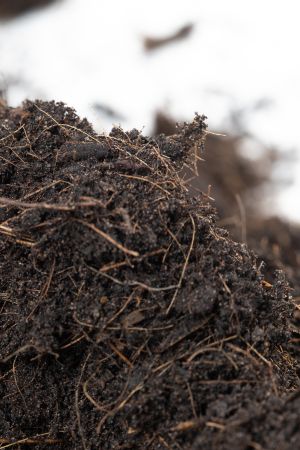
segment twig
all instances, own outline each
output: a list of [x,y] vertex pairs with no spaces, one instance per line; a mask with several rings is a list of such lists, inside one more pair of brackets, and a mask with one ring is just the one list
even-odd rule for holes
[[233,336],[228,337],[214,342],[203,347],[201,347],[197,350],[191,355],[189,357],[187,360],[187,363],[189,363],[197,356],[202,353],[213,351],[219,351],[221,350],[215,347],[215,346],[219,344],[223,345],[223,343],[236,339],[238,337],[237,335],[233,335]]
[[12,370],[15,383],[16,386],[19,393],[21,397],[25,407],[28,412],[28,408],[26,403],[25,398],[18,384],[17,379],[16,366],[16,362],[18,355],[16,355],[14,359],[13,364]]
[[13,357],[25,352],[30,349],[34,348],[36,351],[37,349],[34,345],[30,344],[25,344],[25,345],[19,348],[15,351],[10,354],[6,357],[1,360],[0,361],[0,362],[5,363],[6,363]]
[[193,414],[195,419],[197,420],[198,418],[196,410],[195,403],[193,396],[193,395],[189,382],[186,382],[189,395],[192,409]]
[[54,258],[50,269],[48,278],[47,278],[46,282],[42,288],[40,293],[39,300],[30,313],[26,319],[27,322],[31,317],[36,310],[42,301],[47,297],[48,293],[52,280],[55,269],[55,258]]
[[114,282],[119,285],[126,286],[138,286],[150,292],[158,292],[171,290],[176,289],[178,285],[171,285],[163,287],[153,287],[141,282],[133,280],[129,281],[124,281],[124,282],[116,278],[111,276],[106,273],[96,269],[88,265],[87,264],[87,268],[88,268],[95,273],[100,276],[102,276]]
[[110,324],[115,321],[116,318],[125,310],[128,305],[132,300],[134,296],[135,292],[135,289],[126,300],[120,309],[108,320],[104,326],[104,329]]
[[139,256],[139,253],[135,251],[129,249],[124,246],[109,235],[94,225],[79,219],[76,219],[76,222],[80,223],[89,228],[96,233],[119,249],[125,253],[135,257]]
[[127,403],[135,394],[137,392],[143,389],[144,385],[143,383],[139,383],[128,395],[122,402],[111,411],[106,414],[101,420],[96,428],[97,434],[99,434],[103,425],[109,416],[113,416],[114,415],[119,411],[124,408],[124,407]]
[[123,361],[132,369],[133,367],[133,365],[129,360],[116,346],[111,343],[108,344],[116,355]]
[[208,421],[204,424],[208,427],[220,429],[222,432],[225,428],[226,427],[222,424],[216,422]]
[[152,181],[145,177],[140,176],[136,176],[124,174],[118,174],[119,176],[131,179],[135,179],[141,181],[146,182],[154,186],[163,192],[167,195],[170,196],[170,192],[169,192],[165,189],[160,186],[159,184]]
[[182,284],[189,261],[192,251],[194,244],[196,232],[196,227],[194,219],[190,213],[190,217],[192,224],[193,229],[191,243],[188,252],[187,256],[184,263],[180,278],[176,290],[168,307],[166,313],[168,315],[175,301]]
[[46,190],[52,187],[53,187],[58,184],[72,184],[68,182],[63,180],[56,180],[51,183],[36,190],[30,193],[25,195],[23,198],[24,199],[30,198],[30,197],[34,196],[34,195]]
[[13,137],[13,135],[17,133],[22,129],[24,125],[21,125],[19,128],[12,132],[9,132],[9,134],[1,138],[0,141],[1,142],[5,140],[9,137]]
[[88,354],[88,355],[82,367],[82,368],[76,391],[75,392],[75,403],[76,415],[79,432],[80,434],[83,447],[84,450],[87,450],[87,445],[86,447],[83,431],[81,425],[81,420],[79,406],[79,389],[85,369],[86,365],[91,354]]
[[43,202],[37,203],[23,202],[19,200],[15,200],[8,198],[4,197],[0,197],[0,204],[5,206],[9,205],[15,206],[21,208],[27,208],[31,209],[36,208],[49,210],[66,211],[73,211],[77,209],[75,208],[81,207],[85,207],[96,206],[98,203],[88,202],[79,202],[72,205],[50,204]]
[[0,233],[1,233],[7,236],[14,238],[16,243],[29,247],[33,247],[35,244],[35,242],[29,238],[25,237],[18,239],[16,234],[15,234],[13,229],[9,227],[3,226],[5,225],[0,225]]
[[[15,446],[22,444],[31,445],[51,445],[62,444],[63,442],[62,440],[54,439],[46,439],[44,440],[38,439],[44,436],[46,436],[50,434],[48,431],[47,433],[43,433],[31,438],[24,438],[20,440],[13,442],[12,443],[11,439],[0,438],[0,446],[1,444],[0,450],[1,450]],[[4,446],[1,445],[4,444]]]

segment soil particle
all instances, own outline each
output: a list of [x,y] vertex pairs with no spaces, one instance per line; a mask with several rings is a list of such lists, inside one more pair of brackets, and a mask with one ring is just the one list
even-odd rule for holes
[[227,231],[216,226],[215,211],[204,194],[191,195],[188,184],[180,176],[184,164],[193,167],[196,148],[203,148],[206,126],[203,117],[197,115],[192,123],[179,127],[176,134],[170,137],[145,138],[136,129],[129,132],[114,127],[109,136],[97,135],[86,120],[80,120],[73,110],[60,103],[27,102],[20,108],[0,107],[0,308],[0,443],[35,442],[35,448],[96,449],[280,449],[294,449],[299,433],[297,360],[290,351],[291,321],[294,308],[283,272],[275,272],[273,284],[267,285],[255,256],[245,245],[232,241]]

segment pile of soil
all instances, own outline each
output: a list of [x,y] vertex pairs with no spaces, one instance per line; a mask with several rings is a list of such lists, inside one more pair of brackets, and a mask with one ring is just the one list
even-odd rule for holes
[[[192,190],[196,192],[200,190],[207,191],[207,187],[211,185],[211,194],[217,208],[218,218],[218,224],[226,228],[236,241],[247,242],[248,246],[255,252],[260,263],[264,265],[265,278],[273,284],[275,271],[279,269],[284,271],[287,277],[295,303],[294,322],[294,334],[291,340],[295,345],[293,349],[299,357],[300,327],[300,226],[278,217],[266,217],[264,201],[266,192],[272,193],[275,187],[271,175],[274,165],[283,162],[283,154],[273,148],[264,148],[264,152],[259,159],[249,159],[241,150],[245,134],[241,129],[239,135],[229,136],[207,134],[202,160],[198,160],[197,167],[197,176],[190,170],[188,174],[191,178]],[[154,129],[153,134],[156,136],[162,133],[170,136],[176,133],[176,122],[173,118],[159,110],[154,119]],[[186,169],[184,175],[187,175]]]
[[[276,150],[266,148],[260,159],[250,159],[241,153],[241,147],[243,140],[243,135],[235,136],[227,136],[208,134],[206,140],[202,160],[197,163],[198,176],[192,177],[191,182],[194,191],[200,190],[207,192],[208,186],[211,186],[211,193],[219,217],[218,224],[229,230],[232,237],[236,240],[246,242],[256,253],[260,259],[265,261],[267,276],[272,280],[273,274],[276,269],[284,270],[296,297],[300,296],[300,226],[277,217],[266,217],[264,201],[266,191],[274,190],[274,185],[270,175],[272,167],[275,163],[280,163],[282,157]],[[176,122],[171,118],[160,111],[155,118],[154,135],[165,134],[169,136],[176,133]]]
[[291,340],[292,350],[300,362],[300,349],[299,345],[300,341],[300,228],[299,224],[290,223],[279,218],[275,217],[254,220],[254,218],[248,222],[247,226],[248,232],[248,245],[255,250],[258,258],[264,266],[265,278],[272,283],[275,270],[282,269],[286,275],[295,306],[293,325],[293,334]]
[[[247,215],[261,218],[264,205],[262,201],[265,196],[263,191],[266,186],[271,184],[270,174],[274,164],[279,157],[275,149],[266,148],[260,158],[252,159],[240,151],[245,138],[244,133],[232,135],[215,134],[209,131],[206,138],[204,151],[197,163],[196,170],[185,171],[185,177],[189,177],[194,191],[200,191],[206,192],[211,185],[211,193],[222,225],[227,227],[237,240],[241,238],[241,204]],[[173,118],[160,111],[155,115],[153,133],[154,137],[163,134],[170,136],[177,133],[177,125]]]
[[0,18],[8,19],[28,11],[35,8],[42,7],[57,0],[0,0]]
[[277,271],[272,285],[266,282],[254,254],[243,244],[232,241],[227,231],[216,226],[215,212],[205,194],[193,195],[180,176],[183,166],[195,164],[195,148],[202,148],[206,129],[204,118],[197,115],[192,123],[182,125],[174,136],[143,137],[136,129],[126,133],[115,127],[108,136],[97,135],[86,120],[80,120],[73,110],[60,103],[27,102],[20,108],[0,107],[0,333],[0,442],[4,447],[21,444],[35,444],[35,448],[100,449],[293,449],[300,436],[298,361],[290,351],[291,322],[294,306],[283,274]]

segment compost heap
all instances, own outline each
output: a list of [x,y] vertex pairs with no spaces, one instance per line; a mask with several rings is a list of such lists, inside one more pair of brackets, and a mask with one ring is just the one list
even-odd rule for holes
[[[210,132],[205,141],[205,150],[197,164],[197,176],[190,171],[192,190],[198,193],[199,189],[206,192],[211,185],[211,195],[217,209],[218,223],[227,229],[235,240],[246,241],[250,247],[265,264],[265,276],[272,282],[275,269],[283,269],[287,276],[290,286],[294,289],[293,296],[300,299],[300,225],[288,221],[276,216],[266,217],[265,197],[267,192],[270,198],[278,188],[271,176],[273,169],[283,161],[283,154],[275,148],[265,147],[262,155],[255,159],[249,159],[241,149],[245,136],[243,134],[232,136],[217,135]],[[154,135],[156,136],[162,133],[169,135],[176,133],[176,122],[170,117],[162,112],[158,112],[155,117],[154,126]]]
[[[184,174],[191,178],[191,185],[195,192],[201,190],[206,192],[211,185],[211,193],[220,221],[236,239],[241,239],[241,225],[240,220],[241,212],[240,201],[247,214],[247,230],[249,235],[249,218],[253,215],[253,222],[263,218],[265,206],[266,187],[274,189],[271,173],[274,168],[275,163],[280,162],[281,156],[277,149],[266,147],[260,157],[250,159],[241,149],[244,142],[246,133],[227,135],[209,132],[205,142],[205,150],[197,163],[197,176],[192,172]],[[176,123],[173,118],[159,111],[154,118],[154,137],[160,134],[173,135],[176,131]]]
[[187,185],[179,175],[184,165],[194,165],[195,148],[202,148],[206,131],[203,117],[196,115],[194,121],[179,128],[178,134],[170,137],[145,138],[136,130],[126,133],[116,128],[107,136],[96,134],[86,120],[80,120],[73,111],[60,103],[27,102],[20,108],[0,107],[0,331],[0,442],[3,448],[24,444],[35,444],[34,448],[97,449],[216,449],[229,450],[293,449],[300,438],[298,363],[290,349],[290,323],[294,306],[283,274],[277,271],[272,285],[266,281],[253,253],[244,245],[231,240],[227,231],[217,227],[214,210],[205,194],[191,196]]
[[[277,269],[284,270],[296,305],[294,317],[293,335],[290,342],[294,344],[293,351],[300,357],[299,345],[300,339],[300,225],[276,216],[267,217],[265,201],[266,197],[275,198],[279,183],[272,179],[272,173],[276,165],[280,165],[287,160],[286,152],[282,152],[277,148],[265,146],[260,157],[251,160],[242,150],[244,139],[249,137],[246,131],[240,130],[240,134],[228,135],[208,133],[205,142],[205,150],[196,164],[196,174],[191,170],[183,169],[184,176],[190,178],[190,192],[208,191],[208,186],[212,186],[210,194],[217,209],[218,225],[226,228],[234,240],[245,242],[256,253],[259,263],[264,264],[264,276],[272,284]],[[163,133],[169,136],[176,133],[176,121],[164,112],[158,111],[154,118],[154,125],[153,136]]]

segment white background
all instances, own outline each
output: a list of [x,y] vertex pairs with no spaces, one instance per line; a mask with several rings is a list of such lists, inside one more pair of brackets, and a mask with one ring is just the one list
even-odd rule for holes
[[[112,124],[110,119],[94,111],[93,104],[98,101],[113,108],[124,118],[118,121],[126,128],[136,127],[150,133],[155,110],[162,109],[179,119],[191,120],[195,111],[207,115],[209,127],[213,131],[225,130],[230,133],[232,125],[229,116],[232,110],[245,110],[239,117],[249,132],[268,145],[275,145],[287,151],[293,149],[300,154],[300,128],[299,124],[300,74],[299,52],[300,34],[299,18],[300,9],[298,1],[258,0],[247,1],[235,0],[181,0],[144,0],[65,0],[48,8],[31,13],[9,22],[0,22],[0,75],[4,81],[12,82],[8,98],[10,105],[18,105],[25,97],[61,100],[76,108],[79,114],[92,120],[98,130],[109,130]],[[278,195],[278,210],[284,216],[300,221],[300,157],[298,163],[288,167],[286,176],[294,183]],[[148,54],[143,51],[142,36],[165,36],[189,22],[195,23],[195,30],[188,39]],[[267,107],[255,109],[255,104],[262,99],[267,99]]]

